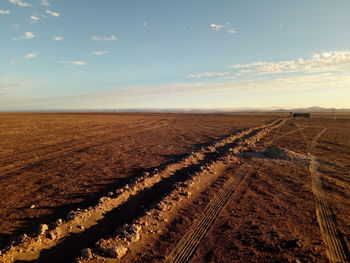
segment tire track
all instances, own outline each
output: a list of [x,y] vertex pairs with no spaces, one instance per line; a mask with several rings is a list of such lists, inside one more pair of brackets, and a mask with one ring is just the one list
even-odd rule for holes
[[[114,140],[120,136],[116,136],[118,137],[98,140],[98,138],[94,138],[94,142],[90,142],[79,144],[59,150],[55,150],[51,152],[40,153],[31,158],[21,162],[17,160],[16,163],[10,165],[4,166],[0,168],[0,180],[11,174],[22,171],[22,170],[39,164],[45,161],[48,161],[56,158],[60,158],[63,156],[70,154],[74,152],[81,151],[88,148],[100,146],[110,142]],[[152,125],[148,125],[144,127],[139,127],[135,130],[123,133],[122,136],[126,136],[130,135],[134,133],[139,133],[156,129],[161,128],[165,125],[161,123],[157,123]]]
[[[311,159],[309,169],[311,174],[312,180],[312,190],[314,195],[316,208],[316,214],[322,237],[325,244],[327,248],[327,254],[330,262],[335,263],[344,263],[349,262],[349,252],[346,243],[342,234],[338,229],[338,227],[335,214],[333,212],[326,199],[326,195],[322,183],[322,174],[320,171],[320,160],[311,155]],[[315,147],[319,138],[323,135],[327,128],[324,128],[321,132],[317,134],[313,140],[312,139],[311,147]]]
[[253,170],[249,167],[253,164],[246,164],[242,166],[237,170],[236,174],[229,179],[221,191],[217,196],[208,206],[199,222],[182,238],[173,251],[168,257],[166,261],[167,263],[171,263],[188,262],[193,255],[197,248],[201,240],[205,235],[221,210],[236,188],[247,174]]
[[[81,252],[72,248],[73,243],[85,244],[87,239],[92,239],[88,242],[94,243],[96,238],[104,235],[104,231],[110,230],[102,223],[112,217],[118,212],[117,208],[124,207],[128,213],[124,213],[128,220],[138,216],[138,215],[129,211],[129,207],[139,207],[140,203],[147,201],[148,205],[156,201],[159,197],[164,195],[164,187],[171,188],[175,183],[183,181],[184,178],[191,177],[191,173],[198,172],[206,166],[210,166],[214,161],[230,153],[235,152],[231,147],[238,151],[242,151],[247,149],[257,141],[268,133],[273,129],[283,125],[284,120],[276,120],[267,124],[237,132],[219,141],[215,142],[211,145],[191,154],[180,161],[168,165],[160,171],[156,170],[150,174],[141,176],[129,184],[118,190],[118,195],[112,198],[103,197],[96,206],[82,210],[72,212],[71,217],[69,214],[66,220],[56,223],[54,227],[47,230],[37,236],[30,237],[26,236],[24,240],[7,248],[0,253],[0,261],[5,258],[9,262],[16,260],[27,260],[26,262],[35,260],[42,256],[40,260],[47,257],[48,258],[57,254],[66,253],[71,250],[70,254],[64,255],[68,258]],[[239,177],[232,179],[227,187],[225,187],[217,202],[213,203],[210,214],[215,213],[226,201],[233,191],[232,189],[238,184],[245,174],[244,172],[241,179],[237,181]],[[211,223],[212,217],[206,219],[207,228]],[[116,228],[114,220],[111,227]]]

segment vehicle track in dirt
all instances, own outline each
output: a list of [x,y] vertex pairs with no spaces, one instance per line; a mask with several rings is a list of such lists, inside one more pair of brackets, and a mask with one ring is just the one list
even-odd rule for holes
[[197,248],[201,240],[205,235],[213,222],[216,218],[219,213],[236,188],[243,179],[248,173],[252,172],[252,168],[253,163],[246,163],[239,168],[226,183],[224,187],[216,197],[216,198],[211,201],[204,213],[201,219],[193,226],[192,225],[192,230],[188,231],[184,237],[180,240],[176,247],[173,251],[168,257],[166,261],[168,263],[173,263],[188,262]]
[[[327,248],[327,254],[330,262],[335,263],[345,263],[350,261],[348,249],[342,233],[338,229],[336,217],[328,203],[326,197],[322,182],[322,174],[320,171],[320,163],[319,159],[311,155],[311,159],[309,167],[312,179],[312,190],[315,198],[316,214],[323,240]],[[315,147],[318,142],[319,138],[326,132],[327,128],[326,126],[324,129],[315,136],[310,145],[311,148]]]
[[[0,168],[0,179],[11,174],[18,172],[29,167],[34,166],[42,162],[50,160],[56,158],[60,158],[65,155],[93,147],[99,146],[107,143],[111,141],[116,140],[119,136],[114,136],[106,139],[104,136],[112,133],[108,131],[97,135],[99,137],[93,136],[89,136],[83,139],[89,139],[94,138],[94,142],[80,143],[73,146],[62,147],[63,149],[56,150],[52,151],[46,151],[42,153],[37,154],[28,158],[22,159],[17,160],[16,163],[12,163],[8,165],[5,165]],[[165,124],[159,121],[152,124],[146,124],[142,126],[135,126],[135,130],[127,131],[131,128],[125,129],[122,130],[126,131],[121,136],[127,136],[136,133],[162,128]]]
[[[271,129],[283,124],[283,120],[276,120],[268,124],[240,131],[196,152],[194,152],[179,162],[168,165],[161,171],[154,171],[153,173],[142,176],[129,185],[124,186],[116,197],[112,198],[105,197],[101,199],[99,204],[83,211],[77,211],[65,221],[58,224],[54,224],[49,230],[34,237],[23,237],[19,243],[15,244],[4,250],[0,256],[6,262],[13,262],[17,260],[22,260],[22,262],[47,262],[48,259],[55,260],[51,262],[68,262],[80,254],[80,249],[86,247],[93,245],[97,241],[119,225],[132,222],[154,204],[160,198],[165,195],[176,183],[184,181],[196,172],[200,172],[203,167],[207,166],[232,151],[232,147],[236,147],[236,151],[244,150],[267,133]],[[144,210],[140,209],[136,214],[130,213],[131,209],[135,211],[142,206],[146,206]],[[55,259],[56,255],[64,255],[65,258]],[[120,214],[125,215],[120,218]],[[109,226],[106,222],[111,222]]]

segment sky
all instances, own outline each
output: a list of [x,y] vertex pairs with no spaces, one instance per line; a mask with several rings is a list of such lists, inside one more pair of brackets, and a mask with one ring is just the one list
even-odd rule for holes
[[318,106],[336,108],[350,108],[350,0],[331,1],[327,0],[235,0],[176,0],[127,0],[0,0],[0,111],[79,109],[111,109],[180,108],[184,109],[243,108],[284,108]]

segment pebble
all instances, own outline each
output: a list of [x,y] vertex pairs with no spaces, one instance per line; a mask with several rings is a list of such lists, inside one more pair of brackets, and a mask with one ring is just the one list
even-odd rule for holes
[[18,240],[20,241],[18,242],[24,242],[27,238],[28,236],[25,234],[24,234],[20,236]]
[[121,258],[127,253],[128,248],[123,246],[117,246],[115,247],[103,249],[104,253],[105,253],[110,256],[116,258],[120,259]]
[[56,237],[54,233],[50,232],[47,236],[49,239],[54,240]]
[[99,199],[99,203],[102,203],[108,200],[110,198],[106,197],[102,197]]
[[137,231],[137,233],[135,233],[128,235],[128,241],[132,242],[136,242],[140,240],[140,235]]
[[35,207],[34,203],[33,205],[30,206],[31,209],[34,209]]
[[92,258],[93,255],[91,250],[90,248],[86,248],[82,250],[81,253],[82,257],[85,258]]
[[48,225],[44,224],[41,224],[39,227],[39,229],[38,234],[41,235],[45,233],[48,229]]
[[112,195],[113,197],[113,192],[108,192],[107,196],[111,197]]

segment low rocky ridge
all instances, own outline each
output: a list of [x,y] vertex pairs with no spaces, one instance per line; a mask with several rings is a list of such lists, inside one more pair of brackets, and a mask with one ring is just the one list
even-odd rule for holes
[[[152,209],[147,211],[145,215],[137,220],[131,225],[125,225],[121,228],[116,229],[116,235],[110,238],[99,240],[93,248],[87,248],[94,253],[87,257],[82,253],[81,257],[76,259],[76,262],[82,263],[95,262],[105,262],[106,258],[113,262],[111,258],[120,259],[125,256],[127,252],[139,246],[135,243],[141,240],[141,235],[146,239],[151,234],[159,236],[162,233],[163,229],[167,229],[171,219],[171,215],[177,212],[181,208],[193,201],[184,202],[183,199],[193,199],[209,184],[216,179],[227,166],[234,163],[238,164],[242,161],[234,155],[243,151],[252,150],[257,141],[279,125],[278,125],[259,131],[254,136],[241,140],[234,148],[230,148],[227,153],[220,158],[201,167],[198,172],[194,174],[186,181],[176,184],[173,190],[167,195],[162,198]],[[207,183],[200,185],[199,181],[204,181]],[[144,239],[142,243],[148,243]],[[121,253],[114,253],[118,251]]]

